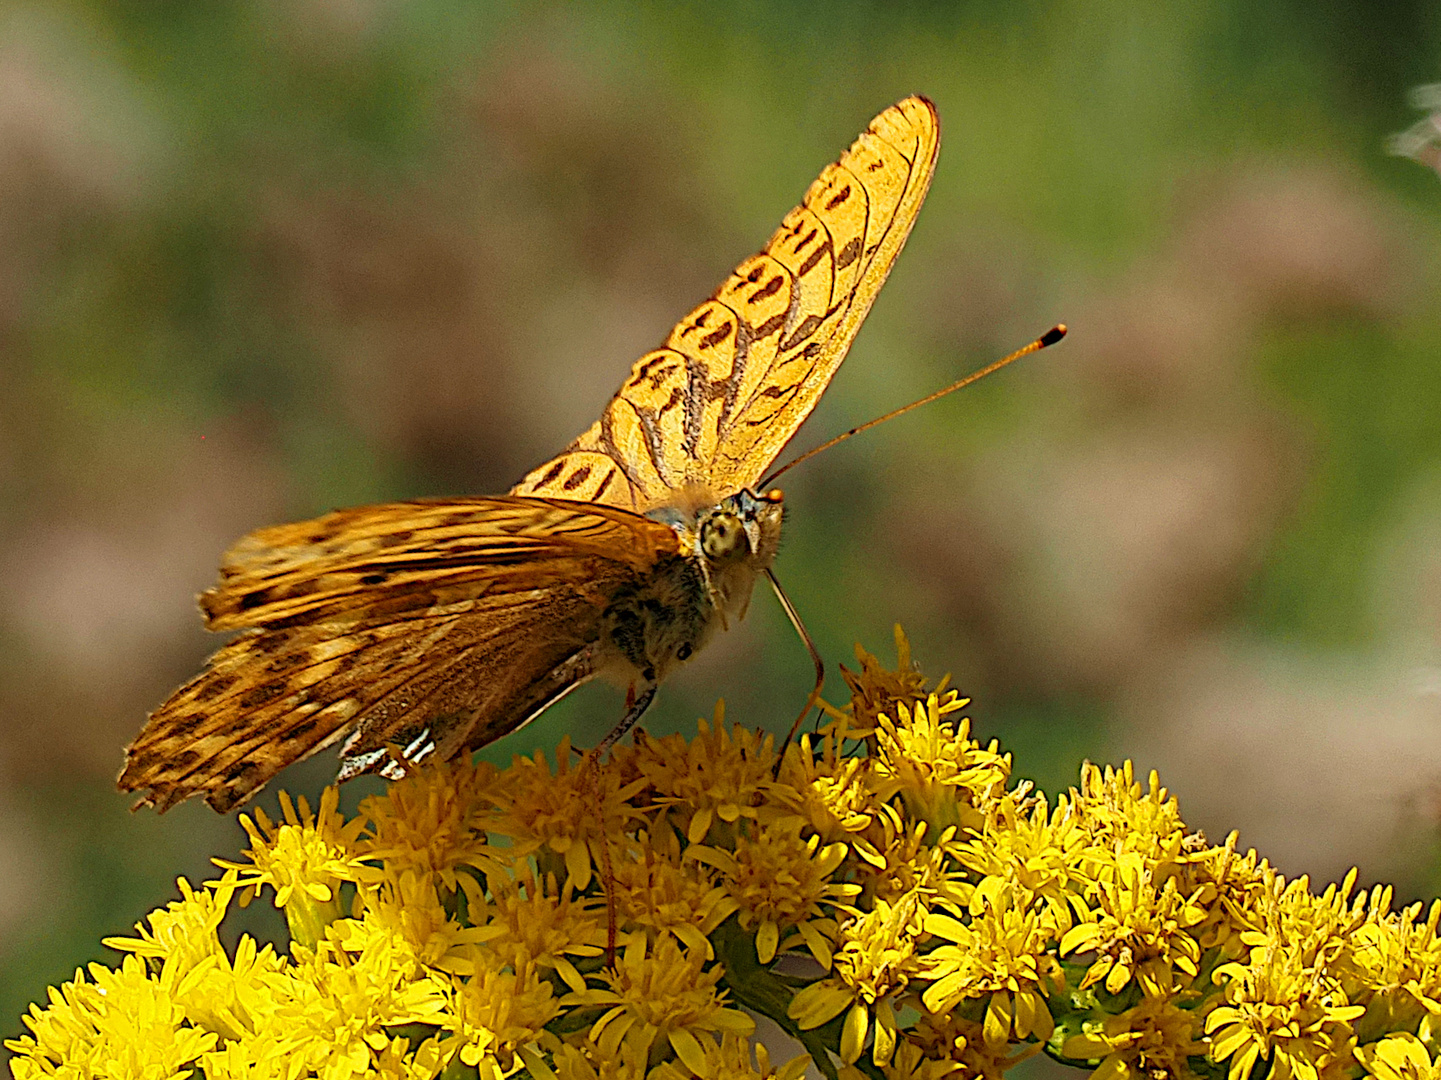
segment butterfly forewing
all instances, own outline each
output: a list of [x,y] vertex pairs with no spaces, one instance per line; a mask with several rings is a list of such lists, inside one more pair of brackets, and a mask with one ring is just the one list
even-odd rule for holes
[[837,162],[825,169],[761,252],[742,263],[714,295],[675,326],[663,347],[641,358],[600,419],[563,454],[529,473],[513,492],[585,499],[644,511],[666,502],[683,486],[698,483],[723,496],[755,483],[813,408],[842,359],[906,239],[930,184],[940,133],[933,105],[914,96],[883,112]]
[[162,808],[198,793],[222,811],[241,801],[283,767],[347,735],[352,758],[423,734],[443,757],[467,743],[479,746],[512,729],[591,671],[578,658],[598,635],[598,623],[611,598],[678,550],[676,534],[666,526],[610,507],[553,500],[500,497],[398,503],[340,511],[309,522],[262,529],[244,538],[227,555],[220,584],[201,599],[212,629],[251,628],[211,657],[204,673],[180,689],[156,712],[128,752],[122,790],[150,789],[149,799]]

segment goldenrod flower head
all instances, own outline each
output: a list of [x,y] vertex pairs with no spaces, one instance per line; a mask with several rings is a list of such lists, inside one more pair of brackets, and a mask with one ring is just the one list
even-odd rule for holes
[[[544,1027],[562,1011],[551,983],[540,976],[538,969],[525,965],[518,974],[497,967],[478,967],[468,979],[452,979],[447,991],[449,1008],[442,1023],[446,1031],[453,1032],[459,1044],[458,1057],[465,1065],[479,1068],[482,1076],[496,1080],[513,1072],[522,1064],[518,1054],[544,1039]],[[444,1040],[441,1047],[454,1054],[456,1042]]]
[[1370,1045],[1357,1048],[1354,1055],[1365,1066],[1366,1072],[1380,1080],[1441,1080],[1441,1058],[1434,1057],[1423,1041],[1410,1032],[1399,1032]]
[[1080,984],[1082,990],[1101,982],[1108,994],[1119,994],[1135,977],[1148,997],[1165,998],[1192,981],[1198,974],[1202,948],[1188,930],[1204,920],[1205,909],[1180,893],[1172,877],[1158,887],[1153,870],[1138,856],[1127,853],[1089,889],[1088,908],[1081,921],[1063,936],[1058,950],[1063,958],[1077,952],[1097,955]]
[[362,953],[351,954],[327,939],[312,953],[302,951],[295,968],[278,988],[276,1009],[265,1030],[253,1042],[278,1044],[295,1063],[337,1080],[367,1075],[374,1055],[389,1047],[388,1029],[402,1024],[435,1022],[446,1010],[445,986],[435,977],[414,978],[408,957],[388,947],[384,942],[372,939]]
[[252,843],[245,852],[250,864],[214,860],[218,866],[241,871],[238,883],[245,888],[239,900],[243,907],[266,885],[276,890],[275,905],[284,910],[292,938],[310,946],[321,940],[325,927],[341,916],[340,885],[373,879],[377,876],[355,844],[366,823],[360,817],[346,823],[338,811],[338,790],[334,785],[324,790],[318,812],[312,815],[305,797],[300,797],[298,810],[284,791],[280,798],[285,823],[273,823],[258,809],[253,822],[246,814],[239,818]]
[[[434,1080],[445,1075],[442,1071],[453,1059],[439,1037],[426,1038],[417,1043],[407,1036],[394,1036],[384,1048],[375,1053],[372,1076],[379,1080]],[[263,1080],[246,1074],[236,1074],[235,1080]],[[213,1072],[207,1072],[207,1080],[229,1080]],[[278,1071],[274,1075],[279,1080],[288,1074]]]
[[638,1056],[631,1047],[623,1043],[619,1055],[606,1055],[587,1037],[583,1041],[563,1043],[554,1053],[553,1066],[557,1080],[645,1080],[649,1069],[646,1055]]
[[881,806],[868,833],[877,842],[863,846],[854,842],[851,846],[858,856],[855,876],[862,897],[894,904],[909,895],[919,893],[931,898],[931,902],[958,906],[964,904],[973,889],[967,882],[969,875],[958,857],[959,846],[952,839],[952,830],[942,834],[938,845],[928,843],[929,827],[925,822],[910,822],[892,806]]
[[590,884],[592,869],[590,845],[605,833],[600,820],[621,827],[638,814],[626,804],[633,794],[645,786],[642,780],[622,788],[618,770],[602,769],[589,759],[572,769],[569,741],[565,738],[557,752],[557,769],[553,774],[540,750],[533,759],[518,756],[493,789],[497,811],[485,823],[489,830],[514,840],[516,858],[535,854],[544,872],[563,871],[579,890]]
[[[1058,936],[1071,927],[1073,909],[1079,906],[1079,897],[1074,889],[1078,866],[1083,864],[1094,840],[1064,798],[1051,813],[1042,800],[1024,798],[1013,792],[991,799],[982,828],[967,838],[946,847],[958,862],[992,890],[1009,881],[1043,907],[1050,932]],[[976,911],[976,901],[972,893],[971,904]]]
[[1370,904],[1366,922],[1348,936],[1345,964],[1337,964],[1343,984],[1355,1001],[1368,1005],[1367,1016],[1357,1024],[1358,1037],[1362,1043],[1387,1031],[1408,1030],[1424,1024],[1428,1037],[1441,1017],[1441,942],[1436,932],[1441,902],[1433,902],[1425,920],[1420,919],[1422,905],[1418,902],[1393,915]]
[[1198,1039],[1201,1019],[1194,1011],[1178,1007],[1172,997],[1146,996],[1136,1007],[1109,1017],[1083,1034],[1066,1039],[1061,1050],[1067,1058],[1100,1060],[1100,1064],[1092,1074],[1094,1080],[1127,1080],[1144,1077],[1160,1080],[1188,1080],[1195,1075],[1190,1059],[1204,1057],[1208,1049],[1207,1042]]
[[[841,665],[840,670],[851,695],[849,710],[855,726],[861,734],[869,733],[881,716],[896,717],[898,704],[911,707],[929,697],[928,681],[918,670],[912,659],[909,641],[900,626],[895,625],[894,633],[897,655],[896,669],[888,669],[873,655],[857,644],[854,652],[861,665],[860,672],[853,672]],[[943,692],[947,680],[943,679],[938,691]]]
[[709,960],[715,955],[708,936],[738,908],[738,902],[717,880],[720,873],[697,857],[682,858],[679,838],[673,829],[662,826],[659,832],[641,831],[623,855],[617,855],[612,864],[611,891],[622,922],[647,930],[652,937],[671,932],[689,947],[703,951]]
[[[206,1080],[289,1080],[293,1070],[292,1060],[288,1054],[271,1052],[252,1040],[237,1040],[224,1043],[216,1049],[201,1055],[198,1063]],[[393,1072],[388,1075],[402,1076],[406,1074]]]
[[266,1029],[277,1009],[277,987],[285,985],[287,965],[269,943],[261,949],[252,937],[245,935],[239,939],[233,960],[220,951],[192,970],[176,988],[175,999],[194,1026],[217,1033],[225,1040],[240,1040]]
[[[1436,931],[1441,917],[1441,902],[1433,901],[1425,918],[1420,918],[1423,906],[1419,901],[1397,915],[1390,915],[1376,903],[1372,905],[1371,916],[1372,922],[1379,922],[1400,945],[1400,956],[1394,956],[1388,971],[1393,973],[1399,990],[1411,996],[1429,1015],[1434,1023],[1436,1018],[1441,1016],[1441,938]],[[1354,945],[1359,950],[1365,943],[1358,941]]]
[[[1441,1045],[1441,903],[1392,911],[1389,887],[1357,893],[1354,874],[1314,895],[1305,877],[1288,882],[1232,834],[1220,846],[1189,830],[1155,774],[1140,784],[1132,767],[1084,767],[1077,790],[1053,800],[1010,778],[1010,757],[972,738],[954,692],[927,689],[901,636],[896,672],[864,653],[847,709],[829,707],[826,728],[790,747],[778,773],[768,739],[714,718],[692,739],[647,739],[577,763],[563,742],[553,770],[541,754],[499,770],[462,761],[418,767],[346,822],[328,788],[316,813],[282,795],[282,821],[243,819],[251,843],[245,859],[145,917],[133,936],[106,939],[127,954],[114,970],[94,964],[25,1017],[29,1034],[7,1042],[15,1076],[334,1080],[376,1076],[401,1080],[795,1080],[811,1057],[832,1080],[994,1080],[1040,1049],[1106,1080],[1251,1080],[1354,1080],[1363,1069],[1383,1080],[1441,1080],[1433,1052]],[[268,886],[287,916],[289,948],[278,951],[243,935],[231,951],[217,932],[233,899],[247,900]],[[770,1018],[800,1040],[809,1056],[773,1069],[741,1007]]]
[[984,748],[969,739],[969,719],[961,718],[958,727],[946,718],[966,705],[951,692],[943,698],[934,693],[913,705],[896,702],[897,718],[877,716],[877,754],[873,771],[875,795],[884,801],[899,793],[911,815],[929,826],[928,836],[934,843],[947,828],[979,831],[984,822],[987,803],[1002,793],[1010,773],[1010,756],[1000,754],[996,743]]
[[89,965],[89,981],[78,969],[74,980],[50,991],[48,1009],[33,1006],[24,1020],[32,1034],[5,1044],[18,1055],[11,1064],[16,1080],[28,1080],[45,1076],[178,1078],[188,1075],[187,1065],[217,1044],[217,1034],[192,1026],[174,996],[174,979],[151,977],[139,956],[129,954],[115,971],[95,962]]
[[606,940],[603,902],[577,895],[573,880],[558,884],[554,875],[528,875],[496,889],[491,900],[472,914],[484,928],[477,935],[500,964],[518,972],[537,966],[554,970],[572,990],[583,991],[586,984],[569,957],[589,958],[600,956]]
[[964,1000],[988,996],[983,1033],[988,1046],[995,1047],[1033,1035],[1043,1041],[1050,1037],[1053,1024],[1041,983],[1052,975],[1057,965],[1051,952],[1055,935],[1025,889],[998,878],[987,878],[978,886],[967,923],[935,911],[925,918],[925,930],[954,944],[940,946],[926,955],[923,971],[935,980],[921,995],[925,1008],[932,1013],[948,1011]]
[[415,976],[428,969],[452,970],[458,962],[455,955],[480,937],[481,931],[466,928],[443,906],[432,876],[406,866],[390,874],[376,887],[363,891],[359,899],[360,917],[339,920],[329,926],[329,935],[349,953],[360,953],[371,947],[390,947]]
[[1135,780],[1133,764],[1128,760],[1118,769],[1108,766],[1103,769],[1092,764],[1083,765],[1080,789],[1073,797],[1074,810],[1086,820],[1086,825],[1102,846],[1117,852],[1130,851],[1157,861],[1172,861],[1180,855],[1186,832],[1177,803],[1160,784],[1157,774],[1153,771],[1145,788]]
[[460,886],[457,871],[465,882],[475,881],[464,869],[472,868],[488,874],[504,868],[509,853],[490,848],[484,829],[476,827],[494,807],[490,789],[496,782],[497,770],[488,763],[474,764],[464,757],[445,762],[428,763],[412,768],[404,778],[389,785],[384,794],[365,798],[359,808],[369,826],[355,847],[364,857],[398,868],[407,866],[436,877],[438,884],[453,894]]
[[[958,1072],[963,1077],[967,1075],[966,1067],[959,1062],[943,1058],[930,1057],[922,1047],[906,1038],[896,1048],[890,1059],[881,1066],[882,1075],[888,1080],[941,1080]],[[846,1076],[848,1080],[863,1080],[865,1074],[852,1066]]]
[[802,739],[802,746],[787,754],[781,774],[784,784],[777,787],[776,797],[827,843],[839,841],[862,845],[868,850],[874,850],[861,836],[870,826],[878,809],[870,782],[871,758],[812,755],[809,734]]
[[1249,964],[1231,963],[1216,970],[1215,980],[1225,987],[1225,1003],[1213,1009],[1206,1018],[1205,1031],[1211,1036],[1213,1057],[1230,1060],[1229,1080],[1247,1080],[1257,1061],[1272,1057],[1271,1074],[1277,1080],[1308,1080],[1325,1067],[1349,1063],[1355,1040],[1349,1023],[1365,1013],[1364,1007],[1350,1004],[1337,981],[1304,964],[1302,951],[1279,941],[1267,945],[1260,956],[1254,950]]
[[223,949],[216,933],[236,889],[238,870],[231,869],[219,880],[195,891],[183,877],[178,883],[183,898],[147,915],[148,926],[137,924],[140,938],[111,937],[102,943],[145,959],[151,971],[160,973],[160,982],[173,987],[176,1002],[194,1023],[227,1038],[238,1038],[253,1030],[270,1007],[267,982],[283,968],[271,945],[259,950],[254,939],[246,935],[239,940],[233,962]]
[[149,913],[143,923],[136,923],[139,938],[109,937],[101,940],[106,946],[156,961],[156,965],[177,962],[182,974],[207,958],[223,953],[217,932],[238,886],[239,871],[230,868],[219,881],[208,882],[199,890],[194,890],[185,878],[176,879],[181,898]]
[[919,894],[914,892],[900,898],[894,905],[878,898],[872,909],[864,912],[854,911],[852,918],[840,920],[838,932],[840,946],[834,958],[833,972],[839,981],[852,989],[857,1000],[869,1005],[904,991],[917,969],[914,959],[918,942],[922,936],[926,908]]
[[959,1069],[964,1077],[982,1080],[999,1080],[1007,1070],[1042,1050],[1042,1044],[1038,1042],[1017,1047],[1013,1044],[999,1048],[990,1047],[984,1039],[981,1024],[963,1017],[953,1011],[943,1014],[923,1013],[898,1050],[897,1059],[906,1049],[919,1050],[926,1059],[947,1067],[944,1075]]
[[750,1043],[736,1034],[727,1032],[722,1035],[719,1046],[709,1042],[702,1044],[703,1060],[700,1069],[679,1068],[672,1062],[664,1062],[651,1073],[651,1080],[739,1080],[800,1080],[810,1062],[806,1054],[796,1057],[778,1069],[772,1067],[767,1049],[763,1043]]
[[623,1045],[638,1057],[649,1059],[658,1040],[665,1040],[678,1059],[698,1075],[704,1067],[706,1046],[717,1046],[717,1036],[723,1032],[747,1037],[754,1031],[754,1020],[726,1004],[726,993],[717,986],[724,972],[717,964],[706,969],[703,954],[683,948],[672,938],[666,937],[651,948],[643,938],[628,945],[618,959],[617,969],[601,976],[608,989],[594,989],[568,996],[563,1003],[608,1007],[588,1032],[604,1056],[613,1057]]
[[725,724],[723,706],[718,704],[713,724],[701,719],[697,738],[687,740],[678,735],[660,739],[643,735],[628,762],[653,788],[653,805],[669,809],[669,816],[691,844],[703,844],[716,821],[724,828],[733,828],[744,817],[755,821],[766,802],[764,795],[773,785],[774,750],[772,737]]
[[1232,832],[1220,847],[1207,847],[1198,834],[1188,838],[1183,846],[1190,850],[1179,862],[1178,885],[1183,891],[1191,890],[1206,909],[1206,918],[1191,930],[1202,949],[1216,949],[1219,957],[1230,961],[1246,953],[1240,936],[1251,927],[1252,914],[1262,903],[1268,903],[1272,888],[1272,870],[1253,850],[1238,855],[1236,832]]
[[697,844],[687,854],[719,870],[725,889],[737,906],[742,927],[756,926],[756,944],[760,962],[768,965],[775,957],[781,934],[814,919],[826,918],[821,903],[838,901],[852,890],[828,880],[847,856],[844,844],[820,846],[818,835],[804,840],[794,823],[759,827],[736,838],[733,851]]
[[[839,929],[840,948],[834,957],[832,984],[844,989],[849,998],[849,1008],[843,1028],[839,1055],[847,1065],[858,1060],[869,1036],[873,1039],[873,1063],[883,1065],[890,1061],[898,1033],[893,999],[901,994],[917,971],[914,949],[923,931],[925,908],[918,893],[911,893],[892,905],[878,898],[873,909],[866,912],[852,911],[853,918],[842,922]],[[792,1007],[803,1012],[807,1004],[802,990]]]

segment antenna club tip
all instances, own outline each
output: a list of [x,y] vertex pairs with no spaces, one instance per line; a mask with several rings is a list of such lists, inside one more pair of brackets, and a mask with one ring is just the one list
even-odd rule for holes
[[1068,330],[1066,324],[1062,323],[1055,326],[1040,337],[1039,340],[1041,347],[1047,347],[1055,344],[1061,340],[1067,334]]

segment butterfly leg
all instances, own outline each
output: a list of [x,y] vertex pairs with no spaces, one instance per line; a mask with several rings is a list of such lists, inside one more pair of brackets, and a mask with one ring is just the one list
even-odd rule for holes
[[628,732],[647,710],[654,699],[659,683],[654,680],[646,680],[637,692],[636,683],[632,683],[627,693],[627,711],[623,718],[595,750],[597,758],[606,752]]
[[607,965],[610,970],[615,970],[617,923],[614,892],[614,877],[608,841],[604,829],[604,811],[601,797],[600,778],[601,760],[613,745],[629,731],[649,707],[658,689],[658,681],[651,677],[643,682],[639,694],[634,681],[628,686],[626,698],[626,712],[621,721],[599,745],[587,754],[583,768],[588,768],[590,780],[594,787],[596,817],[601,826],[599,845],[603,865],[607,914]]

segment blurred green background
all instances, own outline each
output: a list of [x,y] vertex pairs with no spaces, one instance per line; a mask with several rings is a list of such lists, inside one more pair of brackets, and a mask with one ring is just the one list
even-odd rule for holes
[[[798,449],[932,389],[1066,320],[1066,343],[788,474],[788,541],[776,568],[834,670],[857,640],[891,660],[891,624],[904,623],[921,664],[973,694],[976,729],[1017,751],[1017,773],[1063,790],[1083,758],[1159,767],[1189,820],[1219,838],[1233,827],[1290,874],[1396,881],[1404,898],[1432,893],[1441,781],[1441,182],[1421,164],[1384,155],[1384,138],[1416,121],[1405,92],[1441,75],[1441,8],[1426,3],[1256,2],[563,4],[364,0],[0,4],[0,1017],[0,1032],[17,1034],[21,1010],[151,908],[240,848],[240,828],[201,805],[131,815],[112,785],[126,741],[211,647],[193,603],[229,542],[251,528],[348,504],[431,494],[500,492],[592,421],[631,363],[763,241],[817,173],[889,102],[918,91],[937,102],[945,137],[931,195],[904,256]],[[752,614],[664,689],[649,728],[688,731],[719,695],[744,724],[786,725],[808,689],[808,660],[769,597],[758,592]],[[619,693],[595,686],[490,751],[492,757],[599,738],[620,714]],[[284,787],[315,796],[335,766],[331,754],[287,772]],[[274,931],[257,904],[247,928]]]

